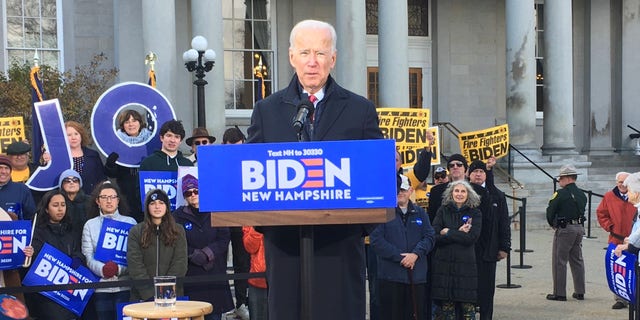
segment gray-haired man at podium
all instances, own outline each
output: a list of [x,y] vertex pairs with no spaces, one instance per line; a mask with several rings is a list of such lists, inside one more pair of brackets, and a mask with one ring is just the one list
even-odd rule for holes
[[[314,104],[315,110],[311,125],[305,126],[304,133],[309,140],[317,141],[383,139],[375,107],[369,100],[339,86],[329,74],[336,61],[336,30],[329,24],[321,21],[307,20],[298,23],[292,30],[290,37],[289,60],[296,72],[289,86],[256,103],[248,132],[248,143],[256,143],[298,141],[298,133],[291,123],[303,99],[308,99]],[[363,236],[372,230],[372,226],[355,224],[351,225],[327,225],[314,227],[314,253],[312,300],[312,319],[365,320],[365,261]],[[300,255],[299,226],[257,228],[264,234],[267,271],[267,278],[269,285],[269,318],[280,320],[299,320],[301,312],[300,284]]]

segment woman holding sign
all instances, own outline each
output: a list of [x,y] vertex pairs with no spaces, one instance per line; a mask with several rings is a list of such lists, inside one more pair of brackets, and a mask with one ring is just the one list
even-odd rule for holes
[[[82,234],[82,252],[85,256],[87,260],[87,265],[92,272],[100,278],[100,282],[109,281],[128,280],[127,266],[119,265],[110,260],[102,261],[96,258],[96,251],[99,245],[99,238],[103,228],[103,222],[107,219],[111,219],[131,224],[137,223],[133,218],[121,214],[127,212],[125,201],[120,201],[121,194],[119,189],[116,185],[107,180],[98,185],[93,192],[89,204],[88,216],[89,220],[85,223]],[[111,320],[116,318],[116,308],[117,304],[129,301],[129,287],[112,287],[106,288],[96,289],[91,301],[97,313],[96,319],[107,319]]]
[[[65,213],[67,210],[65,196],[58,190],[53,190],[46,193],[41,200],[36,211],[38,218],[31,245],[24,248],[24,252],[26,257],[36,257],[46,242],[72,258],[71,268],[75,269],[79,266],[84,264],[85,259],[81,251],[81,245],[75,236],[77,233],[72,229],[81,228],[72,224],[71,217]],[[78,317],[70,311],[54,301],[39,294],[32,294],[29,303],[31,311],[31,315],[37,318],[49,319],[55,314],[55,319],[74,319]]]
[[[160,189],[155,189],[148,192],[145,200],[144,221],[138,224],[130,229],[127,247],[127,260],[131,276],[133,280],[151,279],[155,276],[171,276],[184,277],[187,271],[187,243],[184,229],[176,223],[170,211],[170,201],[168,195]],[[154,296],[154,286],[150,283],[143,285],[135,285],[131,291],[131,301],[151,300]],[[182,288],[177,287],[177,296],[182,296]]]

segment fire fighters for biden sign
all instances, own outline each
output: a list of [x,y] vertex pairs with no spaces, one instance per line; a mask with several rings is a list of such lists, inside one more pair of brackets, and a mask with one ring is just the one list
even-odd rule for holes
[[373,140],[357,141],[346,141],[230,145],[202,146],[198,147],[198,165],[201,195],[200,200],[201,211],[247,211],[364,208],[387,208],[396,206],[395,145],[393,140]]

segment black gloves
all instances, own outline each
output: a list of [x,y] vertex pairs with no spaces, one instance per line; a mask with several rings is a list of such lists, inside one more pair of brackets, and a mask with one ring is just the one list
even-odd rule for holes
[[119,154],[115,152],[111,152],[113,153],[110,153],[106,161],[106,165],[110,166],[114,165],[117,160],[118,160],[119,156]]

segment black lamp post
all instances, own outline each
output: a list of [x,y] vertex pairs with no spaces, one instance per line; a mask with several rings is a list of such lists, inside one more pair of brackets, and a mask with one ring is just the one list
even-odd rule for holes
[[208,83],[204,78],[205,77],[205,73],[211,71],[215,63],[216,54],[214,50],[210,49],[207,49],[208,43],[205,37],[197,35],[193,38],[191,42],[192,49],[185,51],[183,55],[183,61],[185,62],[185,66],[189,72],[195,72],[196,80],[192,83],[197,86],[197,95],[198,127],[206,127],[205,104],[204,86]]

